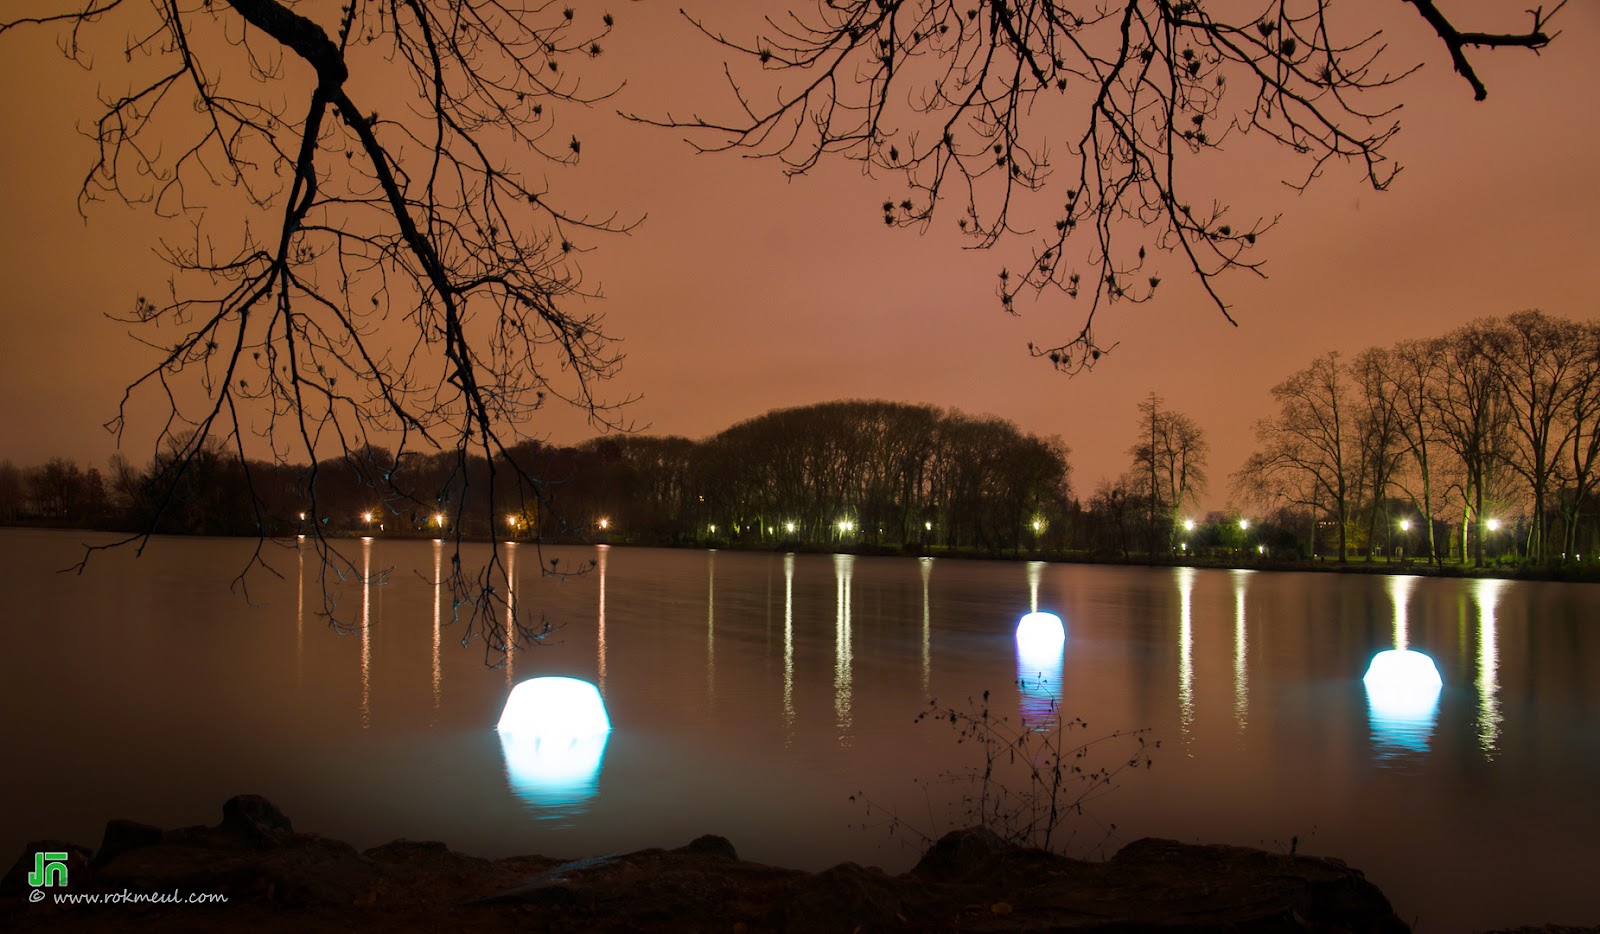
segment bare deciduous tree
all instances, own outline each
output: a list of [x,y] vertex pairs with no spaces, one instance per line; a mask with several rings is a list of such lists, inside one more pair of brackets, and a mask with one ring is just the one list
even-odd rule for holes
[[[960,204],[955,222],[976,247],[989,247],[1011,234],[1032,240],[1031,255],[999,273],[998,298],[1013,313],[1019,293],[1053,291],[1090,300],[1076,335],[1029,348],[1069,373],[1092,367],[1108,349],[1095,334],[1095,315],[1107,302],[1148,300],[1162,281],[1150,250],[1172,254],[1200,280],[1214,305],[1232,322],[1215,278],[1228,270],[1260,271],[1253,249],[1274,219],[1231,219],[1228,206],[1193,186],[1190,163],[1237,133],[1262,134],[1301,160],[1289,183],[1303,188],[1334,162],[1355,163],[1375,189],[1385,189],[1398,170],[1385,151],[1398,128],[1395,106],[1374,92],[1392,86],[1415,67],[1392,72],[1379,60],[1385,44],[1371,12],[1345,0],[1272,0],[1256,8],[1183,0],[1124,0],[1072,5],[1047,0],[803,0],[794,8],[767,18],[751,39],[732,38],[714,23],[690,18],[706,35],[751,63],[748,69],[726,71],[738,111],[726,117],[636,117],[647,122],[687,130],[702,151],[741,150],[782,160],[788,174],[804,174],[835,153],[901,180],[905,193],[881,203],[885,224],[927,226],[946,199]],[[1434,33],[1477,100],[1488,94],[1468,54],[1486,48],[1542,49],[1552,40],[1547,25],[1563,4],[1529,11],[1524,32],[1463,29],[1431,0],[1406,0]]]
[[[358,452],[379,436],[399,439],[396,460],[412,448],[455,451],[463,466],[473,450],[489,461],[525,473],[512,452],[526,421],[550,400],[566,400],[608,425],[617,413],[596,391],[621,360],[596,315],[582,308],[587,293],[575,261],[583,235],[628,227],[614,219],[567,211],[540,173],[578,160],[582,142],[557,130],[557,108],[587,105],[607,95],[583,93],[574,65],[599,54],[613,19],[536,0],[388,0],[374,3],[293,3],[286,0],[31,0],[0,15],[0,37],[32,27],[55,30],[64,53],[100,78],[102,113],[87,129],[99,150],[81,188],[80,209],[103,197],[146,206],[161,216],[193,218],[191,236],[159,247],[174,272],[166,296],[139,296],[126,317],[136,337],[157,350],[156,361],[123,396],[154,392],[171,409],[154,449],[170,453],[161,482],[174,489],[220,438],[242,466],[253,435],[266,439],[278,459]],[[479,624],[491,652],[541,633],[519,613],[510,633],[491,609],[509,593],[497,551],[479,571],[463,570],[458,547],[449,582],[457,606],[470,608],[466,639]],[[392,509],[432,494],[386,483],[381,491]],[[315,545],[341,572],[358,573],[319,534]],[[316,514],[314,465],[306,482]]]
[[1312,509],[1314,522],[1322,508],[1332,512],[1338,527],[1339,561],[1348,560],[1348,526],[1358,478],[1358,445],[1350,397],[1349,380],[1336,352],[1328,352],[1271,389],[1280,412],[1257,423],[1255,433],[1263,448],[1251,456],[1235,477],[1235,487],[1254,502],[1302,505]]
[[1129,488],[1145,501],[1147,516],[1147,553],[1153,561],[1158,548],[1170,552],[1175,548],[1174,539],[1179,514],[1186,505],[1193,506],[1206,488],[1206,464],[1208,445],[1200,428],[1189,416],[1163,407],[1164,400],[1152,392],[1139,406],[1140,416],[1137,442],[1128,452],[1134,461],[1126,478]]

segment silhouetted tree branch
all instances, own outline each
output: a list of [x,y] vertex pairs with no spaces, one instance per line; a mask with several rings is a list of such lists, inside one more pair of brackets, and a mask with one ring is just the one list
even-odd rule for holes
[[[900,179],[906,192],[881,204],[885,224],[927,228],[942,201],[959,203],[957,224],[977,249],[1016,235],[1032,242],[1030,256],[1000,271],[996,295],[1008,313],[1022,291],[1089,298],[1079,330],[1064,342],[1029,346],[1069,374],[1091,367],[1111,348],[1095,335],[1095,317],[1106,303],[1148,301],[1163,280],[1151,252],[1171,254],[1197,277],[1218,310],[1233,322],[1216,280],[1230,269],[1262,274],[1252,249],[1277,219],[1230,220],[1229,206],[1197,190],[1189,165],[1236,133],[1261,133],[1302,160],[1296,188],[1304,188],[1332,162],[1354,162],[1376,190],[1385,188],[1399,169],[1384,152],[1398,128],[1395,105],[1367,103],[1415,68],[1394,74],[1381,67],[1382,32],[1369,26],[1372,14],[1340,0],[1270,0],[1256,13],[1199,0],[1111,0],[1094,6],[1045,0],[811,0],[765,20],[757,35],[741,40],[689,15],[690,22],[716,43],[752,62],[762,77],[725,66],[735,105],[730,116],[637,117],[644,122],[691,131],[690,142],[703,152],[739,151],[780,160],[790,175],[806,173],[835,154]],[[1467,57],[1468,48],[1544,48],[1551,13],[1535,8],[1527,33],[1462,31],[1429,0],[1408,0],[1440,37],[1479,100],[1486,94]]]
[[[29,26],[57,27],[65,54],[101,77],[103,114],[87,129],[99,152],[81,187],[80,211],[103,197],[149,206],[158,216],[191,218],[192,237],[160,246],[174,273],[164,298],[139,297],[124,319],[158,359],[128,387],[112,427],[120,439],[127,406],[141,392],[161,396],[171,411],[157,438],[159,481],[175,489],[223,444],[248,471],[247,449],[263,439],[279,462],[309,461],[310,537],[339,574],[358,572],[322,535],[315,463],[332,451],[353,459],[379,439],[399,438],[395,464],[416,449],[453,451],[463,469],[474,450],[489,463],[487,507],[493,509],[496,466],[517,473],[517,489],[541,490],[515,452],[527,421],[552,399],[580,406],[600,426],[617,427],[618,409],[596,393],[622,360],[591,311],[576,259],[582,234],[629,229],[627,222],[569,212],[532,176],[542,168],[577,162],[582,144],[556,133],[556,108],[588,105],[609,95],[583,93],[570,64],[598,54],[613,18],[583,19],[552,3],[485,0],[391,0],[343,5],[257,0],[37,1],[38,13],[0,17],[0,36]],[[510,633],[491,609],[508,593],[497,549],[484,569],[466,572],[453,560],[453,602],[470,610],[464,641],[479,627],[492,652],[545,631],[520,621]],[[407,488],[389,471],[373,477],[387,507],[440,506],[438,491]],[[104,53],[120,33],[123,70],[114,74]],[[459,546],[462,515],[450,523]]]

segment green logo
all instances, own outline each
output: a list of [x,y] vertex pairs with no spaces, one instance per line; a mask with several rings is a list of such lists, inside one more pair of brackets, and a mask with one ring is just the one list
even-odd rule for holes
[[33,887],[48,887],[56,885],[66,885],[68,880],[67,852],[38,852],[35,856],[34,869],[28,874],[28,884]]

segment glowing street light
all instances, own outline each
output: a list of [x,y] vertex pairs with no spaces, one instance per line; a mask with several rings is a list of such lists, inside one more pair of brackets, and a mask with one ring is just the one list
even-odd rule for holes
[[1196,524],[1193,519],[1185,519],[1183,525],[1186,532],[1190,532],[1194,531]]
[[303,522],[306,518],[306,512],[299,512],[299,520]]
[[1032,522],[1032,528],[1035,533],[1038,533],[1043,528],[1043,523],[1041,519],[1035,518]]
[[848,519],[840,519],[839,526],[842,531],[846,532],[853,531],[854,525],[852,521]]
[[1409,519],[1402,519],[1400,522],[1400,527],[1403,532],[1409,532],[1411,523]]
[[374,518],[374,514],[370,511],[362,513],[362,517],[365,522],[369,524],[373,522]]
[[1490,532],[1495,532],[1499,530],[1501,522],[1496,518],[1492,518],[1487,521],[1487,527]]
[[1250,522],[1247,518],[1241,517],[1239,521],[1239,526],[1241,530],[1249,530]]
[[710,524],[708,527],[710,533],[715,535],[717,526],[714,524]]
[[435,513],[432,517],[433,524],[437,527],[443,527],[445,520],[445,516],[441,513]]
[[790,521],[785,523],[785,528],[787,533],[791,534],[795,533],[797,527],[795,522]]
[[609,518],[601,518],[598,522],[598,527],[602,530],[606,530],[609,526]]
[[925,527],[925,531],[931,531],[932,527],[931,521],[925,521],[924,525]]

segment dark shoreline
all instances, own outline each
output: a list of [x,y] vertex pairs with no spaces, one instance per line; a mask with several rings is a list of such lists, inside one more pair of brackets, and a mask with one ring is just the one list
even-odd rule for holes
[[[848,862],[814,873],[743,861],[729,840],[707,834],[673,850],[657,848],[564,861],[536,855],[490,860],[457,853],[441,842],[397,840],[361,852],[339,840],[294,830],[288,817],[262,796],[239,795],[224,802],[220,824],[167,830],[126,820],[108,821],[98,851],[59,839],[29,842],[0,882],[0,926],[17,931],[235,930],[384,931],[704,931],[1030,931],[1123,932],[1312,931],[1387,934],[1411,931],[1378,887],[1340,859],[1148,838],[1132,842],[1101,863],[1079,860],[1007,842],[987,829],[957,830],[932,843],[914,868],[898,876]],[[1600,928],[1545,925],[1496,930],[1489,934],[1598,934]],[[60,877],[34,884],[39,852],[51,852]],[[94,897],[115,903],[84,904]]]
[[[539,541],[526,538],[497,540],[565,547],[582,547],[603,544],[613,547],[659,548],[676,550],[733,551],[753,553],[840,554],[875,557],[936,558],[959,560],[1014,562],[1039,561],[1054,563],[1127,567],[1212,569],[1368,575],[1397,575],[1465,579],[1493,579],[1573,583],[1600,583],[1600,558],[1589,564],[1570,564],[1546,567],[1529,564],[1497,565],[1479,568],[1457,563],[1434,564],[1423,560],[1354,560],[1345,562],[1246,556],[1185,558],[1128,556],[1043,551],[1011,552],[867,545],[824,545],[796,542],[746,544],[727,542],[668,543],[631,541],[600,537],[588,539],[564,538]],[[143,532],[47,523],[9,524],[1,528],[141,536]],[[386,541],[432,541],[437,537],[424,532],[390,531],[375,537]],[[368,536],[354,531],[324,533],[328,541],[357,541]],[[185,533],[155,533],[150,537],[254,539],[250,536],[198,536]],[[461,544],[487,544],[490,539],[462,536]],[[267,537],[266,541],[294,541],[286,537]]]

